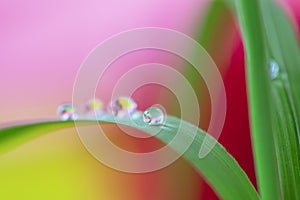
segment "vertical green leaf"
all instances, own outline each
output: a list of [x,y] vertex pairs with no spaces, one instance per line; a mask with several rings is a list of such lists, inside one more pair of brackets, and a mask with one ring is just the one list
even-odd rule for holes
[[[247,62],[247,72],[251,118],[253,142],[257,173],[259,190],[263,199],[299,199],[300,178],[299,149],[299,120],[300,106],[299,104],[300,92],[297,80],[300,76],[300,56],[298,43],[291,24],[280,8],[269,0],[253,0],[251,1],[236,1],[236,7],[241,26],[246,50]],[[274,60],[279,66],[279,75],[273,80],[270,79],[268,69],[270,60]]]
[[247,79],[249,99],[252,137],[253,141],[253,146],[256,168],[259,189],[262,199],[271,199],[275,200],[280,198],[279,183],[277,168],[275,149],[271,120],[270,93],[270,87],[268,74],[265,38],[262,19],[259,2],[256,0],[250,1],[236,1],[236,7],[242,31],[246,51],[247,69]]
[[274,116],[273,126],[280,179],[281,188],[284,199],[299,199],[300,195],[299,191],[300,185],[300,164],[299,160],[300,156],[299,151],[299,116],[300,107],[299,103],[300,91],[299,87],[300,67],[300,53],[297,39],[291,24],[287,17],[278,6],[267,1],[262,1],[261,6],[264,13],[263,17],[267,39],[267,44],[269,55],[279,64],[280,70],[278,78],[271,82],[273,103],[272,103]]

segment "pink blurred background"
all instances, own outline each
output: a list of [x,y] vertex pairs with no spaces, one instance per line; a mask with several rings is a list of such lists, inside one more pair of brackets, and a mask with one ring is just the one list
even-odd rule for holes
[[1,26],[0,37],[0,78],[1,82],[0,87],[1,94],[0,103],[1,107],[0,122],[6,122],[15,120],[56,116],[57,105],[64,101],[70,101],[72,97],[72,89],[76,74],[81,64],[95,46],[112,35],[130,29],[151,26],[174,29],[190,35],[198,24],[199,18],[204,14],[206,1],[191,0],[187,1],[159,0],[149,1],[132,0],[128,1],[69,1],[63,0],[45,1],[31,0],[27,1],[3,0],[0,3],[0,22]]

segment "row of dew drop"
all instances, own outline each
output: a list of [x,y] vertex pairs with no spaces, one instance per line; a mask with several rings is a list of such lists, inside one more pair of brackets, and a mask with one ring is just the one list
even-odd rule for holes
[[[88,101],[85,105],[85,116],[92,117],[96,119],[100,118],[101,116],[109,114],[114,116],[120,118],[131,116],[137,113],[137,105],[132,98],[125,97],[120,97],[110,102],[106,110],[104,109],[103,104],[100,100],[95,98]],[[165,115],[163,111],[158,107],[154,106],[146,109],[143,113],[143,120],[146,124],[151,125],[162,125],[164,122]],[[75,120],[79,118],[79,114],[77,114],[76,110],[71,103],[65,103],[58,106],[57,113],[61,121]]]

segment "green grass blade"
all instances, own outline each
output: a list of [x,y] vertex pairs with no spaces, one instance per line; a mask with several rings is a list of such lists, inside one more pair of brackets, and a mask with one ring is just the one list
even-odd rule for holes
[[299,146],[298,139],[294,122],[294,118],[293,114],[285,87],[281,81],[276,81],[272,87],[272,96],[274,100],[273,105],[274,105],[273,118],[274,134],[277,153],[277,159],[279,171],[280,179],[281,191],[284,199],[299,199],[300,197],[299,193],[300,183],[300,173],[299,150]]
[[[166,124],[155,137],[168,144],[173,138],[180,124],[183,136],[187,141],[193,131],[197,131],[196,136],[191,145],[183,155],[196,169],[198,169],[219,195],[223,199],[227,199],[229,200],[234,199],[255,200],[259,199],[257,193],[246,175],[232,156],[221,146],[218,142],[211,152],[205,158],[201,159],[198,158],[198,153],[203,141],[207,134],[190,123],[182,121],[179,119],[174,117],[168,116]],[[74,122],[45,122],[30,125],[26,125],[0,130],[0,155],[15,148],[23,143],[53,131],[74,126]],[[136,123],[132,123],[131,120],[118,122],[124,125],[128,125],[146,132],[152,135],[156,133],[157,129],[154,129],[150,126],[142,128],[137,124],[143,123],[141,119],[137,119]],[[181,148],[179,144],[173,143],[171,147],[176,151]],[[103,121],[99,121],[99,123],[116,123],[116,121],[109,119]],[[88,125],[96,122],[80,121],[79,125]],[[216,139],[210,138],[212,140]]]
[[68,121],[66,122],[51,122],[39,123],[24,125],[19,125],[6,128],[0,130],[0,155],[5,153],[11,150],[16,148],[21,145],[29,141],[41,136],[45,134],[51,133],[51,132],[70,127],[74,127],[74,122]]
[[299,121],[300,117],[299,115],[300,107],[299,103],[300,93],[299,87],[300,65],[300,53],[297,39],[291,24],[287,17],[278,6],[267,1],[261,3],[266,34],[268,51],[270,55],[280,66],[280,73],[278,78],[271,83],[272,91],[272,99],[274,100],[272,104],[274,112],[274,133],[280,179],[281,188],[284,199],[300,199],[300,194],[299,190],[300,186],[300,164],[299,160],[300,156],[299,139]]
[[[248,80],[250,99],[250,107],[252,115],[253,137],[254,148],[256,156],[256,164],[258,176],[258,183],[262,199],[299,199],[300,177],[299,131],[300,107],[299,103],[300,97],[299,83],[298,82],[300,74],[300,54],[298,42],[295,34],[290,22],[281,9],[270,1],[255,0],[251,1],[236,1],[238,15],[240,19],[245,42],[248,64]],[[279,65],[280,71],[279,75],[276,79],[271,81],[268,76],[268,61],[272,59],[276,61]],[[265,104],[265,108],[257,106]],[[274,147],[276,151],[276,155],[272,150]],[[276,180],[278,175],[280,181]],[[277,189],[279,184],[280,190]]]
[[261,15],[259,1],[255,0],[249,1],[236,1],[236,5],[237,13],[239,18],[246,50],[247,70],[247,81],[249,98],[251,126],[254,153],[257,176],[259,192],[260,192],[262,199],[268,199],[273,200],[280,199],[279,180],[277,170],[277,166],[275,150],[275,146],[271,120],[270,93],[270,88],[267,63],[267,54],[266,56],[267,49],[265,43],[265,36],[263,28],[262,16]]

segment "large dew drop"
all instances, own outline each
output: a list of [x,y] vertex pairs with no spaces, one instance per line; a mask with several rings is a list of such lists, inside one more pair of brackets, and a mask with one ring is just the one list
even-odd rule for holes
[[149,125],[162,125],[164,122],[164,117],[165,119],[164,113],[160,108],[156,107],[151,107],[147,109],[146,109],[143,114],[143,118],[144,122],[148,124]]

